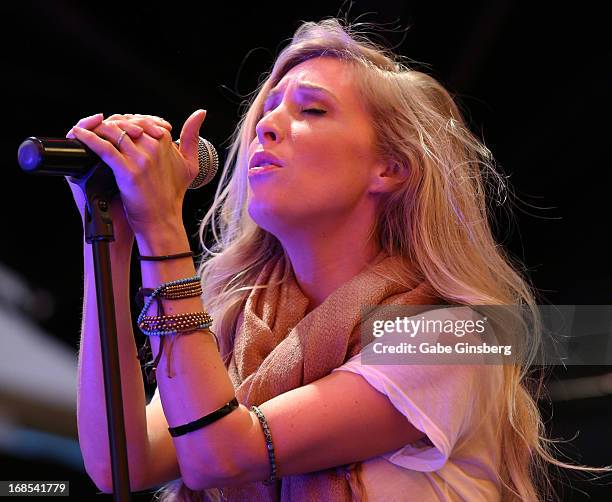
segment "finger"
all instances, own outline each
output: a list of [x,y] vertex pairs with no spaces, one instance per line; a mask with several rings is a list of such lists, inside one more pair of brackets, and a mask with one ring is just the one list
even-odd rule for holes
[[164,127],[169,130],[173,129],[171,123],[161,117],[153,116],[160,121],[163,126]]
[[163,127],[171,129],[172,127],[170,123],[161,117],[153,115],[145,115],[145,117],[149,117],[153,119],[163,126]]
[[[97,126],[104,118],[102,112],[97,114],[93,115],[83,118],[78,121],[76,125],[83,128],[89,129]],[[69,138],[74,139],[74,135],[72,133],[72,128],[65,137]]]
[[125,120],[129,119],[129,116],[125,114],[112,114],[106,119],[109,120]]
[[118,126],[117,121],[110,121],[112,122],[102,121],[92,132],[109,142],[116,150],[129,155],[133,155],[138,154],[138,149],[134,143],[135,138],[140,138],[144,134],[141,128],[134,124],[129,124],[129,127],[135,135],[133,140],[129,130],[125,130],[127,136],[123,134],[124,130]]
[[135,123],[141,126],[147,134],[154,138],[158,140],[162,138],[166,135],[170,135],[169,130],[159,125],[160,124],[149,119],[134,119]]
[[130,114],[114,114],[109,116],[107,120],[129,120],[143,126],[143,120],[147,120],[154,124],[163,128],[169,131],[172,129],[171,124],[162,118],[155,116],[150,115]]
[[[72,128],[76,139],[77,139],[86,145],[104,161],[110,167],[114,170],[113,165],[124,165],[125,162],[120,152],[115,147],[115,146],[105,139],[99,136],[95,133],[86,129],[76,126]],[[123,143],[131,142],[130,138],[126,137],[121,145],[123,149]]]
[[77,126],[82,128],[91,127],[92,124],[96,124],[102,121],[104,117],[102,113],[99,113],[83,118],[77,122]]
[[137,120],[142,119],[151,120],[158,125],[170,131],[172,129],[172,125],[164,119],[160,117],[151,115],[135,114],[127,114],[126,116]]
[[179,151],[188,159],[193,160],[197,158],[199,135],[199,131],[206,116],[206,110],[202,110],[200,109],[191,114],[185,122],[181,130]]
[[[104,121],[93,131],[106,139],[117,148],[123,129],[128,133],[130,142],[127,137],[121,140],[118,150],[127,155],[138,155],[145,151],[150,153],[155,151],[159,146],[160,140],[166,135],[171,139],[170,134],[167,130],[155,125],[150,121],[143,123],[142,127],[129,120],[123,121]],[[136,128],[137,134],[133,134],[130,130],[122,128],[122,124],[131,129]]]
[[116,125],[120,129],[128,133],[133,140],[139,137],[143,134],[144,130],[142,127],[127,120],[116,120],[108,121],[109,120],[102,122],[111,125]]
[[130,118],[130,122],[138,125],[143,128],[145,132],[156,139],[160,139],[166,135],[169,135],[169,130],[159,125],[160,123],[150,118]]

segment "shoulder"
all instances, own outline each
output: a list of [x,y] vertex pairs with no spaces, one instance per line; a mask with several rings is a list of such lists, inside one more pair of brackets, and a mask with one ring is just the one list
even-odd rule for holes
[[412,393],[426,389],[441,393],[476,385],[479,391],[487,395],[499,390],[503,382],[503,366],[479,352],[469,353],[464,347],[482,344],[482,332],[486,331],[486,317],[470,306],[447,306],[429,309],[412,315],[401,306],[395,306],[391,312],[387,310],[381,318],[370,319],[362,328],[362,347],[360,351],[335,370],[357,372],[379,389],[392,387],[403,393]]

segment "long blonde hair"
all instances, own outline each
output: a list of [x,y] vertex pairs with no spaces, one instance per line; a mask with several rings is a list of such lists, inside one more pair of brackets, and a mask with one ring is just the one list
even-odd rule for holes
[[[450,304],[473,305],[522,305],[529,313],[529,336],[524,364],[504,365],[504,408],[499,430],[503,461],[498,472],[503,501],[547,501],[553,489],[547,469],[549,465],[588,471],[605,470],[567,464],[553,457],[551,446],[554,441],[547,439],[537,403],[543,387],[544,373],[535,374],[529,368],[540,345],[541,324],[534,289],[523,275],[524,268],[495,242],[490,224],[492,200],[501,206],[509,191],[505,179],[497,170],[491,153],[468,128],[455,100],[438,81],[371,41],[353,27],[332,18],[316,22],[305,22],[296,31],[289,45],[281,51],[269,75],[254,92],[233,137],[212,205],[201,222],[199,237],[204,252],[198,271],[202,278],[204,303],[215,320],[213,330],[218,334],[226,366],[231,357],[237,320],[252,289],[271,285],[255,285],[257,275],[268,261],[283,256],[285,252],[276,237],[259,227],[247,213],[247,157],[266,94],[294,66],[313,57],[333,57],[342,59],[353,67],[359,89],[372,119],[378,141],[377,148],[379,155],[407,166],[410,174],[402,188],[389,195],[381,206],[372,235],[387,254],[405,258],[408,265],[398,275],[403,284],[413,284],[416,277],[427,280],[438,294]],[[207,500],[213,491],[191,492],[179,479],[162,488],[161,500]],[[206,244],[208,230],[212,231],[213,245],[209,249]],[[351,466],[359,481],[360,462]],[[367,498],[363,485],[358,481],[362,499]]]

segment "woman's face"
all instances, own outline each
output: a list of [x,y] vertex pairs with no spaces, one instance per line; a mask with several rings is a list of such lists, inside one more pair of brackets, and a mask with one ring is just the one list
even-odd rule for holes
[[[356,88],[352,67],[344,61],[331,57],[316,57],[293,67],[270,92],[266,101],[263,116],[256,126],[256,136],[249,148],[249,191],[248,212],[257,224],[277,236],[292,231],[318,227],[322,224],[338,224],[353,217],[367,205],[372,203],[368,190],[374,172],[373,168],[379,160],[374,155],[374,133],[371,122]],[[269,169],[251,169],[252,164],[269,164],[258,156],[257,151],[273,155],[281,166]]]

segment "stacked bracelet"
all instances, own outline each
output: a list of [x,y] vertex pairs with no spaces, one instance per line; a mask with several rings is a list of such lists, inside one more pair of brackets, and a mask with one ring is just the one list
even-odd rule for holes
[[139,324],[139,327],[144,334],[148,336],[156,336],[171,335],[191,331],[198,329],[204,329],[209,328],[212,324],[212,319],[210,315],[204,312],[195,312],[191,313],[184,313],[167,316],[145,316]]
[[253,405],[251,409],[257,416],[262,426],[264,434],[269,458],[270,466],[270,477],[266,480],[262,482],[266,485],[270,485],[277,481],[276,474],[277,471],[276,466],[275,454],[273,445],[272,438],[265,416],[257,406]]
[[[144,303],[144,306],[139,317],[138,322],[140,323],[143,318],[154,300],[159,297],[170,299],[176,299],[175,294],[183,293],[189,291],[191,296],[195,296],[201,294],[200,276],[195,276],[168,282],[162,284],[153,290],[142,290],[150,293],[150,295]],[[164,307],[159,302],[157,307]]]
[[[140,288],[136,299],[138,303],[143,302],[143,307],[137,321],[138,326],[147,339],[137,355],[141,362],[145,361],[147,346],[150,350],[149,336],[161,336],[159,352],[155,360],[144,365],[147,381],[152,384],[155,380],[155,374],[164,346],[164,335],[175,335],[205,329],[215,338],[217,349],[221,352],[217,336],[209,329],[213,320],[207,312],[196,312],[171,315],[165,315],[162,299],[179,299],[200,296],[202,293],[200,277],[196,276],[163,283],[155,289]],[[157,301],[157,316],[146,316],[153,301]],[[170,360],[170,352],[167,356],[168,375],[171,379]],[[170,340],[169,353],[174,340]],[[148,368],[152,368],[152,372],[147,372]],[[160,258],[158,257],[146,257],[150,258]],[[146,297],[146,301],[142,300]]]
[[[154,300],[158,299],[158,314],[164,314],[163,305],[159,298],[164,297],[168,299],[174,299],[172,293],[176,291],[176,287],[179,286],[192,285],[191,288],[197,281],[198,285],[200,280],[199,276],[191,277],[168,282],[162,284],[152,291],[144,303],[144,305],[138,319],[138,324],[141,324],[150,306]],[[195,291],[192,291],[191,295],[194,296],[196,295]]]
[[171,283],[165,283],[159,293],[163,298],[172,299],[178,299],[186,297],[197,296],[202,294],[201,282],[199,276],[194,276],[189,282],[173,284]]
[[146,296],[147,297],[153,296],[155,292],[158,305],[158,312],[163,312],[163,306],[160,299],[179,299],[200,296],[202,295],[202,291],[201,284],[199,279],[185,283],[169,285],[167,282],[158,292],[154,289],[140,287],[135,298],[137,304],[141,310],[144,306]]

